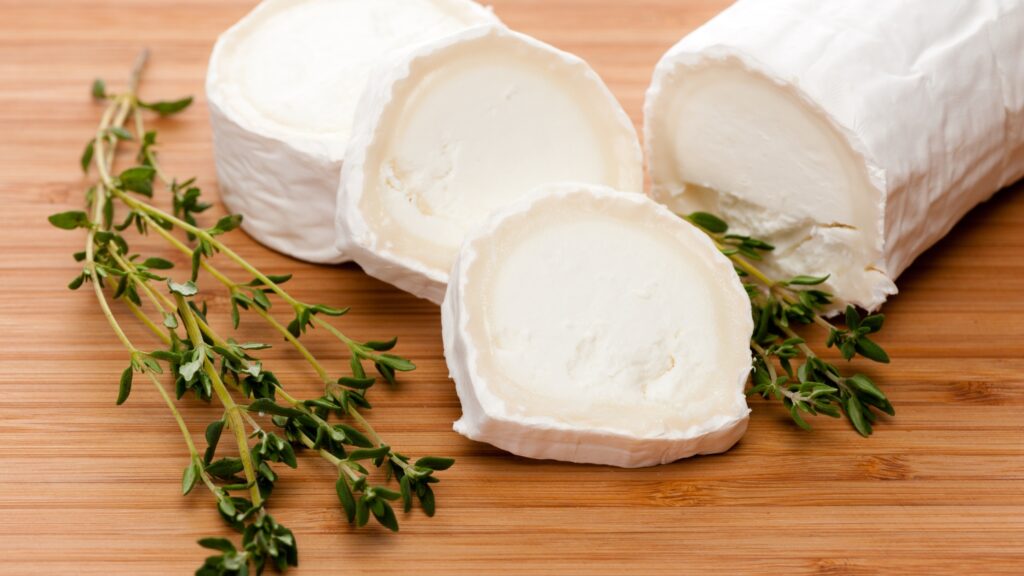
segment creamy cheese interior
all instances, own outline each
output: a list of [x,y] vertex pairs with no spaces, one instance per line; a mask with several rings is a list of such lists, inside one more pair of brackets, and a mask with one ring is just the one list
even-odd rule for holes
[[777,246],[774,260],[782,276],[804,274],[831,275],[830,287],[853,301],[870,302],[873,289],[880,283],[892,285],[877,268],[881,252],[881,192],[872,186],[863,158],[853,150],[844,136],[816,109],[792,90],[748,69],[734,59],[716,60],[678,71],[667,81],[659,100],[648,112],[659,114],[650,124],[654,197],[681,213],[704,209],[723,216],[737,232],[764,238]]
[[392,99],[381,118],[376,141],[367,154],[364,169],[366,181],[360,206],[381,250],[411,260],[439,274],[447,274],[465,234],[495,209],[505,205],[541,184],[566,181],[600,184],[640,192],[642,176],[634,131],[599,79],[581,64],[567,63],[564,55],[542,45],[505,33],[496,33],[450,45],[412,62],[409,77],[395,85]]
[[735,418],[747,413],[742,388],[749,365],[749,303],[728,265],[714,261],[715,249],[692,228],[643,199],[599,198],[583,194],[541,199],[533,209],[510,218],[474,246],[475,256],[466,273],[465,309],[470,310],[469,335],[479,348],[478,371],[487,378],[490,392],[502,399],[511,417],[537,417],[576,427],[609,430],[641,436],[659,436],[693,429],[718,416]]
[[334,158],[340,158],[351,132],[355,108],[374,66],[395,51],[450,34],[480,23],[494,21],[492,16],[470,2],[458,0],[273,0],[262,5],[233,30],[230,41],[223,44],[216,66],[222,98],[245,123],[270,130],[278,138],[299,137],[318,145]]

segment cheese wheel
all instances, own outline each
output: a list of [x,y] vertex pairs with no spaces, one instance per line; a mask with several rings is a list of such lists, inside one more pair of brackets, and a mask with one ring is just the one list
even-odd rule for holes
[[484,26],[436,41],[405,54],[378,74],[367,88],[357,114],[355,131],[346,154],[337,216],[340,250],[350,255],[368,274],[435,303],[442,301],[451,265],[465,235],[494,210],[514,201],[540,185],[558,182],[585,182],[641,193],[643,185],[642,153],[636,131],[623,109],[595,72],[581,59],[521,34],[496,26]]
[[924,251],[945,235],[971,208],[1024,175],[1024,0],[900,0],[892,3],[839,0],[741,0],[670,49],[657,66],[645,106],[646,142],[654,197],[679,212],[714,211],[732,224],[734,232],[759,236],[778,246],[769,269],[779,276],[832,274],[827,286],[844,302],[874,310],[896,291],[895,279]]
[[373,68],[394,53],[484,23],[498,22],[490,11],[469,0],[265,0],[218,39],[210,59],[206,87],[213,133],[216,166],[221,195],[229,210],[244,216],[243,228],[259,242],[288,255],[312,262],[331,263],[347,260],[336,247],[334,217],[342,159],[351,132],[355,107]]
[[526,457],[630,467],[658,465],[685,457],[726,451],[744,434],[749,414],[743,389],[752,365],[748,341],[753,328],[749,299],[730,262],[702,232],[647,197],[578,183],[545,188],[495,213],[467,237],[458,254],[442,308],[444,353],[464,411],[454,428],[463,435]]

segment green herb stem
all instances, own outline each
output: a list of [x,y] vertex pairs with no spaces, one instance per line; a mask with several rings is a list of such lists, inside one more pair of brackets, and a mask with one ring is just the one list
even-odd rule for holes
[[782,325],[778,328],[791,339],[799,339],[800,341],[797,345],[804,354],[808,357],[817,357],[817,354],[804,342],[802,337],[793,330],[792,327],[786,325]]
[[[104,294],[100,276],[96,266],[94,249],[96,233],[99,225],[95,224],[102,221],[103,206],[105,201],[105,195],[103,187],[97,187],[93,194],[93,224],[88,232],[86,244],[86,264],[98,302],[112,329],[125,347],[134,356],[138,351],[132,344],[117,321],[107,302]],[[111,105],[107,110],[100,124],[101,128],[100,135],[110,126],[116,109],[119,105]],[[105,167],[104,155],[100,143],[101,138],[98,136],[96,145],[98,149],[97,158],[101,159],[96,164]]]
[[[208,242],[218,250],[245,270],[255,278],[259,280],[291,306],[296,307],[304,305],[294,298],[269,278],[230,248],[204,229],[192,225],[158,208],[137,200],[122,190],[113,190],[114,194],[120,199],[135,210],[146,213],[159,220],[167,222]],[[193,251],[183,244],[180,244],[179,249],[183,247],[190,256]],[[229,280],[227,285],[233,285]]]
[[[225,386],[213,364],[209,359],[205,359],[203,367],[212,382],[213,387],[225,409],[228,423],[235,437],[244,473],[248,484],[253,506],[259,508],[262,504],[262,498],[259,488],[256,484],[256,474],[252,461],[244,422],[240,414],[240,409]],[[205,345],[194,314],[182,295],[174,294],[178,310],[184,321],[186,331],[194,347],[201,348]]]
[[[166,186],[170,187],[173,182],[166,174],[158,162],[155,153],[148,147],[144,153],[145,159],[154,170],[157,176]],[[133,113],[135,123],[136,133],[140,139],[146,133],[144,121],[141,111],[138,106],[137,97],[134,102]]]
[[[115,195],[134,209],[143,213],[147,222],[153,226],[156,231],[182,253],[191,256],[194,251],[159,225],[156,220],[166,221],[209,242],[219,251],[251,274],[280,297],[295,310],[305,306],[268,277],[250,264],[243,258],[203,229],[192,225],[166,212],[142,202],[137,201],[128,194],[115,190]],[[379,359],[380,355],[363,349],[360,344],[346,335],[331,324],[318,316],[313,316],[313,322],[325,329],[348,347],[350,352],[375,361]],[[222,273],[213,265],[205,260],[201,260],[201,266],[233,293],[241,286]],[[326,381],[331,380],[324,369],[314,365],[319,375]],[[307,352],[303,354],[311,364],[316,363],[315,358]],[[293,337],[288,339],[294,345],[299,342]],[[262,315],[266,319],[270,316]]]
[[[303,356],[317,371],[326,382],[332,382],[326,370],[304,345],[299,341],[282,325],[265,311],[258,307],[254,307],[255,311],[290,341]],[[151,321],[140,308],[129,302],[129,306],[140,320],[156,335],[169,344],[171,339]],[[191,314],[192,322],[217,345],[226,346],[227,342],[203,320]],[[324,449],[317,449],[318,454],[336,466],[343,466],[350,475],[355,474],[344,461]],[[302,402],[288,394],[282,387],[275,385],[276,389],[288,403],[297,408],[308,412]],[[303,433],[300,437],[300,441],[309,448],[314,449],[315,442]],[[260,429],[258,423],[248,415],[248,411],[241,411],[254,429]],[[373,428],[368,428],[368,432],[380,441]],[[135,278],[139,284],[151,290],[147,283]],[[127,265],[126,261],[119,259],[119,263],[123,266]],[[237,390],[240,386],[237,382],[233,385]],[[365,421],[360,414],[358,419]],[[177,243],[177,238],[171,237]],[[310,415],[319,420],[314,414]],[[353,479],[358,478],[357,474]]]
[[159,313],[166,314],[175,309],[176,307],[172,301],[165,295],[153,289],[149,282],[145,281],[138,276],[135,266],[121,255],[117,249],[110,250],[111,255],[126,275],[137,287],[141,289]]
[[[185,441],[192,463],[200,463],[200,456],[184,419],[173,400],[153,372],[144,364],[138,364],[136,359],[143,354],[131,341],[121,327],[107,301],[95,262],[95,238],[103,218],[103,207],[113,183],[109,173],[115,156],[115,142],[110,140],[110,129],[123,126],[132,108],[131,104],[149,53],[144,51],[137,60],[130,77],[128,93],[115,99],[106,109],[99,125],[94,143],[95,148],[94,163],[103,181],[93,191],[93,216],[86,243],[85,261],[97,300],[109,325],[132,357],[132,366],[141,365],[141,370],[157,391],[173,417]],[[169,338],[159,330],[137,306],[129,302],[130,310],[160,337],[169,343]],[[206,486],[216,495],[217,491],[208,474],[200,468],[200,474]],[[108,153],[105,143],[112,144]]]
[[896,413],[882,391],[864,374],[845,376],[837,365],[820,358],[793,327],[816,325],[826,331],[825,347],[838,347],[843,359],[850,360],[857,355],[881,363],[889,363],[888,354],[869,337],[883,328],[884,315],[863,316],[852,306],[846,306],[845,327],[840,329],[825,317],[834,314],[833,295],[816,287],[826,282],[829,277],[802,275],[784,280],[775,280],[753,263],[768,258],[775,248],[768,242],[740,234],[731,234],[727,223],[715,215],[703,211],[681,216],[699,228],[731,262],[744,281],[744,287],[749,295],[755,330],[751,337],[750,346],[755,358],[749,393],[782,401],[796,424],[805,429],[811,428],[801,414],[840,417],[845,414],[856,431],[864,436],[870,435],[879,411],[890,415]]
[[182,415],[175,404],[174,401],[154,374],[146,369],[146,375],[158,392],[172,414],[180,430],[188,448],[190,458],[205,486],[216,496],[219,494],[219,490],[213,482],[211,477],[205,470],[202,465],[202,459],[189,431]]
[[[327,383],[331,381],[326,371],[307,348],[270,315],[259,307],[254,307],[255,311],[290,341],[318,372]],[[216,345],[227,346],[227,342],[203,320],[192,314],[192,319],[203,334],[207,335]],[[157,335],[165,339],[165,343],[170,343],[170,338],[161,330],[137,307],[129,301],[129,306],[136,312],[140,319]],[[346,463],[329,452],[322,449],[317,449],[318,454],[336,466],[343,466],[350,475],[355,474]],[[276,390],[294,407],[308,412],[302,402],[288,394],[283,388],[275,384]],[[310,449],[315,448],[315,442],[302,432],[299,440]],[[246,411],[240,410],[253,428],[257,430],[261,427]],[[372,428],[367,431],[380,440]],[[232,387],[239,389],[240,385],[236,381]],[[357,474],[353,479],[358,478]],[[311,414],[315,418],[319,418]]]
[[[159,224],[149,212],[143,211],[141,214],[146,223],[176,249],[185,254],[191,256],[193,250],[183,242],[161,226]],[[219,271],[216,267],[204,259],[200,263],[203,269],[212,275],[221,283],[231,291],[237,290],[238,285],[225,275]],[[156,210],[157,213],[166,215],[166,213]],[[144,206],[149,206],[138,202],[137,205]],[[174,222],[181,222],[176,218]],[[162,216],[156,216],[156,218],[162,218]]]
[[172,339],[151,320],[140,307],[129,301],[127,305],[129,309],[136,317],[144,325],[159,339],[166,345],[171,345]]
[[[793,296],[792,291],[784,288],[777,284],[774,284],[769,286],[771,290],[783,298],[790,305],[796,304],[800,301],[797,297]],[[820,315],[814,314],[812,317],[812,322],[825,330],[830,332],[835,329],[834,325]]]
[[[737,254],[728,256],[735,266],[739,268],[754,278],[769,290],[782,298],[791,305],[799,303],[799,299],[788,289],[778,282],[772,279],[755,265],[748,260]],[[813,315],[813,322],[826,330],[830,330],[834,329],[834,325],[823,318],[819,315]],[[721,251],[725,251],[728,247],[717,240],[714,236],[710,236],[717,248]]]
[[[86,250],[73,256],[83,267],[68,287],[74,291],[90,281],[103,314],[130,356],[130,366],[121,374],[118,405],[129,399],[134,372],[143,373],[155,385],[185,438],[190,457],[181,482],[187,495],[200,479],[215,496],[221,517],[241,535],[241,548],[224,538],[204,538],[199,545],[219,553],[206,559],[199,574],[262,573],[268,564],[279,571],[298,562],[293,532],[277,523],[266,510],[266,499],[279,477],[273,465],[297,466],[294,448],[312,448],[338,469],[337,493],[350,523],[363,527],[371,513],[386,528],[398,530],[397,519],[389,502],[402,497],[407,511],[416,496],[429,516],[434,514],[433,472],[451,467],[452,459],[424,457],[413,467],[382,441],[358,409],[370,407],[364,392],[378,381],[366,375],[363,362],[371,359],[382,377],[393,384],[396,373],[415,369],[414,363],[390,353],[397,340],[355,342],[324,318],[344,315],[348,310],[301,302],[279,286],[292,276],[273,276],[262,273],[217,237],[238,228],[242,216],[227,215],[210,228],[200,229],[195,216],[209,209],[194,178],[179,182],[170,178],[158,161],[156,131],[146,131],[143,110],[166,116],[182,111],[192,103],[191,97],[168,101],[144,101],[138,97],[138,85],[147,54],[139,56],[126,92],[112,94],[101,79],[93,82],[91,93],[95,100],[107,102],[100,123],[80,158],[85,173],[93,165],[99,175],[87,193],[87,211],[73,210],[49,216],[50,223],[63,230],[87,229]],[[322,398],[296,400],[250,351],[268,348],[267,344],[226,341],[207,322],[205,305],[196,308],[197,274],[203,269],[231,292],[232,318],[237,329],[240,309],[252,310],[284,338],[310,364],[327,389]],[[206,450],[200,454],[171,393],[160,384],[161,362],[169,366],[178,398],[190,391],[207,403],[215,395],[225,414],[205,427]],[[160,257],[145,258],[131,251],[124,232],[133,224],[142,236],[154,231],[172,247],[191,257],[192,278],[182,284],[156,273],[174,267],[174,263]],[[322,328],[343,343],[351,353],[351,376],[333,380],[327,369],[299,339],[308,328]],[[111,309],[111,300],[122,300],[130,311],[166,348],[146,352],[133,345]],[[243,284],[234,281],[211,263],[215,253],[221,253],[256,279]],[[135,165],[119,172],[113,170],[121,142],[138,141]],[[402,485],[402,493],[369,484],[367,461]],[[155,181],[162,182],[172,194],[173,210],[164,211],[151,205]],[[214,460],[225,425],[231,429],[239,455]],[[273,294],[293,309],[296,318],[286,327],[271,312]],[[254,415],[265,410],[284,434],[262,430]],[[332,416],[352,416],[354,426],[328,423]],[[153,284],[167,279],[173,299]],[[194,249],[174,235],[179,232],[198,242]],[[122,224],[113,224],[118,209],[129,210]],[[247,406],[236,403],[234,393],[254,400]],[[117,282],[109,301],[105,283]],[[231,494],[246,489],[248,499]],[[134,134],[124,126],[134,120]]]
[[320,379],[327,385],[333,384],[333,380],[325,368],[299,339],[289,332],[287,328],[273,317],[270,313],[258,306],[253,306],[252,310],[266,322],[270,326],[287,340],[315,371]]

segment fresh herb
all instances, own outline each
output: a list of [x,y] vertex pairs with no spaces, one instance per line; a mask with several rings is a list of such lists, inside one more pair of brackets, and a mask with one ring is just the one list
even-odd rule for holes
[[755,330],[751,338],[754,366],[749,393],[781,401],[796,424],[805,429],[811,429],[804,416],[822,414],[837,418],[845,415],[857,432],[864,436],[870,436],[879,413],[895,415],[894,409],[885,394],[864,374],[847,375],[834,363],[820,357],[796,331],[795,327],[816,325],[828,334],[824,343],[827,348],[836,347],[846,361],[858,356],[880,363],[889,363],[889,356],[871,337],[883,328],[884,316],[880,314],[862,316],[853,305],[845,308],[845,328],[840,328],[827,318],[834,309],[834,296],[819,288],[829,277],[799,276],[785,280],[773,280],[754,264],[775,249],[771,244],[749,236],[729,234],[729,225],[717,216],[701,211],[684,217],[713,239],[720,251],[731,259],[750,297]]
[[[204,229],[195,217],[208,209],[193,178],[180,183],[164,174],[156,154],[156,133],[145,129],[143,110],[166,116],[186,110],[192,98],[163,102],[142,102],[136,92],[146,57],[144,53],[135,65],[127,91],[115,94],[99,79],[92,85],[92,96],[107,104],[98,128],[81,159],[85,170],[94,165],[99,178],[86,192],[87,211],[70,211],[50,216],[50,223],[64,230],[86,229],[85,251],[74,254],[83,267],[68,286],[73,290],[91,284],[101,310],[129,355],[129,365],[121,374],[116,403],[128,402],[137,374],[155,386],[181,431],[190,456],[182,474],[182,493],[188,494],[201,485],[207,489],[226,523],[242,535],[239,544],[223,538],[203,538],[199,544],[215,552],[195,574],[205,576],[259,574],[269,566],[280,571],[299,563],[295,535],[270,515],[267,502],[278,479],[277,466],[298,467],[297,450],[311,450],[337,469],[336,488],[347,521],[362,527],[372,518],[392,532],[399,529],[393,501],[409,512],[416,500],[429,517],[435,513],[433,485],[439,481],[436,474],[453,465],[451,458],[427,457],[413,461],[387,444],[363,415],[372,408],[366,394],[378,381],[364,370],[368,362],[388,383],[395,383],[396,373],[414,370],[413,362],[391,353],[398,340],[360,342],[350,338],[326,319],[343,316],[348,310],[299,301],[282,287],[292,276],[267,274],[255,268],[219,238],[241,225],[241,216],[227,216]],[[325,387],[322,396],[304,401],[291,395],[256,355],[270,345],[237,341],[213,329],[198,281],[200,269],[224,286],[230,298],[232,323],[237,330],[243,311],[251,312],[278,332],[309,364]],[[134,253],[124,232],[133,227],[140,235],[155,233],[192,262],[186,278],[172,279],[166,275],[175,265],[168,259]],[[300,340],[311,329],[322,329],[350,352],[349,374],[334,377]],[[223,416],[206,426],[206,450],[199,451],[175,401],[188,394],[223,407]],[[109,301],[118,299],[163,345],[148,351],[128,339]],[[113,166],[120,143],[137,143],[136,164],[114,175]],[[253,278],[241,282],[233,280],[213,262],[217,254],[231,261]],[[147,202],[161,186],[170,193],[173,209],[170,214]],[[218,446],[225,431],[232,438],[238,455],[217,458]],[[174,385],[173,397],[160,380],[165,373]],[[286,324],[276,319],[279,304],[288,312]],[[371,467],[378,469],[383,482],[372,481]],[[269,421],[278,431],[263,428]]]

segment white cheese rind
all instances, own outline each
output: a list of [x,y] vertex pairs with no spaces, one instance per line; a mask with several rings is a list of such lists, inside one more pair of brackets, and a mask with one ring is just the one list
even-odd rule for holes
[[373,67],[396,52],[480,24],[498,22],[490,11],[468,0],[265,0],[218,39],[210,58],[207,87],[220,195],[231,212],[244,215],[243,228],[258,241],[280,252],[311,262],[334,263],[348,259],[336,246],[334,216],[343,154],[349,138],[354,110]]
[[210,99],[209,107],[220,196],[231,213],[244,215],[242,227],[252,237],[269,248],[290,256],[315,263],[338,263],[348,259],[337,249],[333,215],[336,204],[336,191],[328,195],[325,191],[338,184],[342,161],[305,153],[287,143],[244,128],[226,115],[215,100]]
[[894,280],[925,250],[945,235],[971,208],[1024,175],[1024,4],[1021,0],[854,2],[840,0],[741,0],[673,47],[658,64],[645,106],[645,133],[654,197],[678,210],[716,210],[732,221],[737,232],[758,234],[779,243],[778,274],[833,274],[829,287],[843,301],[874,309],[896,291]]
[[633,124],[596,73],[582,60],[529,37],[497,26],[484,26],[422,46],[391,63],[374,78],[361,101],[342,174],[337,219],[340,250],[350,255],[369,274],[438,304],[442,300],[452,262],[465,234],[492,212],[546,183],[580,181],[641,193],[643,184],[642,153]]
[[749,337],[753,330],[749,300],[731,265],[704,234],[647,197],[592,186],[569,184],[546,188],[494,214],[465,240],[454,267],[441,312],[445,356],[464,411],[454,428],[463,435],[525,457],[629,467],[652,466],[695,455],[725,452],[745,433],[749,413],[743,391],[751,366]]

